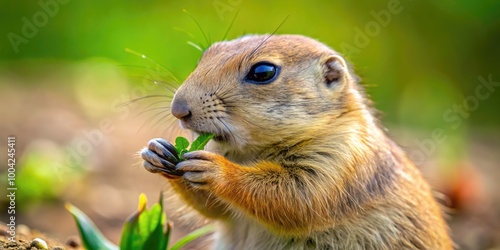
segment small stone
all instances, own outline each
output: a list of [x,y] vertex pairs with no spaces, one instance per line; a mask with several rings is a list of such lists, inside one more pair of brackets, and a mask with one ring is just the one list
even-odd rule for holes
[[51,250],[65,250],[65,248],[61,246],[56,246],[50,249]]
[[43,240],[39,238],[35,238],[31,243],[30,246],[33,247],[37,247],[35,248],[40,249],[47,250],[48,248],[48,247],[47,243]]
[[73,236],[75,235],[68,237],[65,242],[67,246],[69,246],[73,248],[77,248],[81,246],[80,240],[78,236]]

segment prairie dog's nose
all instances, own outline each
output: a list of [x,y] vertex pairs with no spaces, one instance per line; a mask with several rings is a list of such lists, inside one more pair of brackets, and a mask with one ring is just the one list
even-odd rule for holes
[[181,120],[189,118],[191,116],[191,112],[186,100],[183,98],[176,96],[173,101],[171,107],[171,111],[172,115]]

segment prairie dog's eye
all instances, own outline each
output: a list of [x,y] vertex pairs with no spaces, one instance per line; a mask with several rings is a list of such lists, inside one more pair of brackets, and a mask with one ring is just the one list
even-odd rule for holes
[[245,80],[251,83],[260,84],[267,84],[271,82],[275,79],[279,72],[279,67],[271,63],[265,62],[261,62],[254,64],[249,71],[245,78]]

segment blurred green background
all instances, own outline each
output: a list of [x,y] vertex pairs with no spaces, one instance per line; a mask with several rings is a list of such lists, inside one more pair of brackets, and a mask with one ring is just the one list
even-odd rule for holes
[[[233,0],[197,1],[40,0],[36,1],[1,1],[0,9],[0,136],[15,135],[18,139],[18,183],[20,187],[19,206],[25,214],[21,222],[50,232],[63,239],[73,226],[68,218],[65,231],[32,219],[59,213],[60,201],[69,200],[80,201],[80,206],[94,212],[113,239],[119,233],[114,233],[128,213],[134,210],[137,194],[144,191],[153,198],[163,186],[163,180],[144,173],[135,154],[150,138],[163,136],[168,123],[153,118],[161,114],[140,115],[146,106],[165,107],[169,103],[140,102],[136,105],[117,107],[119,103],[147,94],[164,93],[162,89],[142,78],[171,81],[156,64],[125,51],[129,48],[144,54],[169,69],[181,81],[194,69],[201,52],[189,45],[187,41],[205,44],[204,32],[213,41],[221,40],[234,18],[234,23],[226,38],[232,39],[244,34],[271,33],[288,17],[277,33],[301,34],[318,39],[346,56],[362,79],[377,108],[382,111],[384,124],[389,128],[389,132],[409,153],[437,189],[447,195],[457,211],[464,211],[463,223],[455,218],[450,224],[464,250],[495,246],[500,240],[498,215],[500,199],[493,191],[498,187],[494,179],[499,177],[500,96],[500,2],[492,0],[478,1],[393,1],[255,1]],[[476,214],[487,214],[473,231],[469,218],[477,219]],[[478,237],[485,231],[493,231],[486,240]],[[103,121],[111,124],[112,129],[102,129]],[[193,19],[182,10],[187,10],[201,26],[201,31]],[[488,89],[480,78],[493,83]],[[493,221],[493,226],[484,226],[482,221]],[[463,240],[462,233],[474,240]],[[0,145],[1,153],[7,145]],[[90,149],[84,149],[90,140]]]
[[[93,58],[105,58],[120,64],[138,64],[137,59],[124,52],[124,48],[131,48],[148,55],[169,68],[182,79],[194,68],[201,53],[185,43],[194,39],[176,29],[181,29],[194,35],[199,41],[204,38],[191,18],[181,10],[186,9],[193,15],[214,41],[222,38],[234,16],[239,12],[228,37],[233,38],[249,33],[271,33],[288,16],[287,21],[277,32],[300,34],[319,39],[341,52],[350,51],[342,48],[357,47],[347,56],[368,85],[374,87],[369,89],[379,108],[388,114],[387,120],[421,126],[433,126],[429,122],[441,119],[429,119],[428,112],[412,112],[413,119],[407,120],[399,113],[400,105],[393,105],[404,98],[407,91],[414,95],[422,94],[417,110],[429,110],[440,115],[451,105],[447,101],[460,102],[463,97],[474,93],[480,75],[487,76],[498,72],[500,25],[498,1],[416,1],[373,1],[326,3],[319,1],[202,1],[77,1],[65,0],[66,4],[59,4],[52,17],[38,2],[28,2],[2,1],[1,25],[0,56],[3,70],[33,74],[42,71],[40,66],[49,63],[72,63]],[[500,103],[500,98],[488,98],[466,123],[482,126],[495,126],[500,118],[495,112]],[[11,32],[21,36],[24,23],[23,16],[36,26],[35,36],[18,45],[18,53],[13,47],[7,35]],[[387,11],[390,4],[398,6],[384,27],[373,14]],[[356,45],[357,28],[367,35],[368,41],[361,47]],[[41,11],[48,13],[49,17],[45,25],[37,26],[45,20],[36,14]],[[374,21],[378,23],[379,30],[371,28],[366,32],[367,25]]]

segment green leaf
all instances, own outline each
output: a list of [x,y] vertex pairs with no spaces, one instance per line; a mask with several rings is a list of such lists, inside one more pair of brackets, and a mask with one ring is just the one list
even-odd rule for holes
[[170,249],[171,250],[179,250],[184,246],[194,240],[202,236],[203,235],[214,231],[215,227],[212,225],[207,225],[192,232],[177,241]]
[[205,133],[207,134],[202,134],[195,139],[192,143],[190,149],[188,150],[189,145],[189,141],[185,138],[181,136],[177,137],[175,140],[175,146],[174,146],[178,155],[178,157],[181,161],[184,160],[183,155],[188,152],[199,150],[203,150],[207,143],[212,139],[214,135],[209,133]]
[[160,201],[152,206],[150,210],[146,209],[147,200],[145,195],[141,194],[139,201],[139,210],[131,216],[124,225],[120,247],[121,250],[129,250],[142,249],[147,250],[151,249],[158,250],[165,250],[168,244],[170,233],[169,231],[163,232],[167,220],[165,214],[163,213],[162,198],[160,195]]
[[[160,194],[159,203],[154,204],[149,212],[149,225],[148,236],[144,244],[142,249],[146,250],[153,249],[163,250],[167,249],[168,244],[169,242],[171,229],[170,224],[166,226],[167,222],[167,218],[163,211],[163,196],[161,192]],[[165,228],[165,232],[162,230]]]
[[213,134],[207,133],[206,134],[202,134],[194,141],[193,141],[189,150],[189,152],[199,150],[203,150],[206,145],[214,136]]
[[188,149],[183,149],[179,154],[179,161],[181,161],[185,160],[183,157],[184,154],[190,151],[186,150]]
[[[165,224],[166,218],[160,205],[155,203],[149,212],[149,218],[147,234],[144,242],[143,249],[156,249],[161,250],[165,249],[168,242],[166,238],[164,238],[163,229]],[[166,245],[165,243],[166,240]]]
[[186,152],[189,145],[189,141],[185,138],[181,136],[180,136],[175,139],[175,146],[174,146],[179,156],[182,156],[183,153],[185,153],[185,150]]
[[88,216],[76,207],[68,203],[65,206],[68,211],[72,214],[77,224],[82,241],[85,249],[92,250],[118,250],[118,246],[115,245],[105,238]]
[[138,223],[139,217],[141,213],[140,211],[137,211],[129,217],[123,227],[122,232],[120,244],[120,249],[122,250],[126,250],[133,249],[138,246],[142,244],[141,239],[138,232]]
[[140,236],[139,227],[139,218],[143,212],[147,209],[147,197],[142,193],[139,197],[138,211],[134,212],[127,220],[124,224],[122,231],[121,239],[120,244],[120,250],[130,250],[138,247],[142,245],[142,241]]

